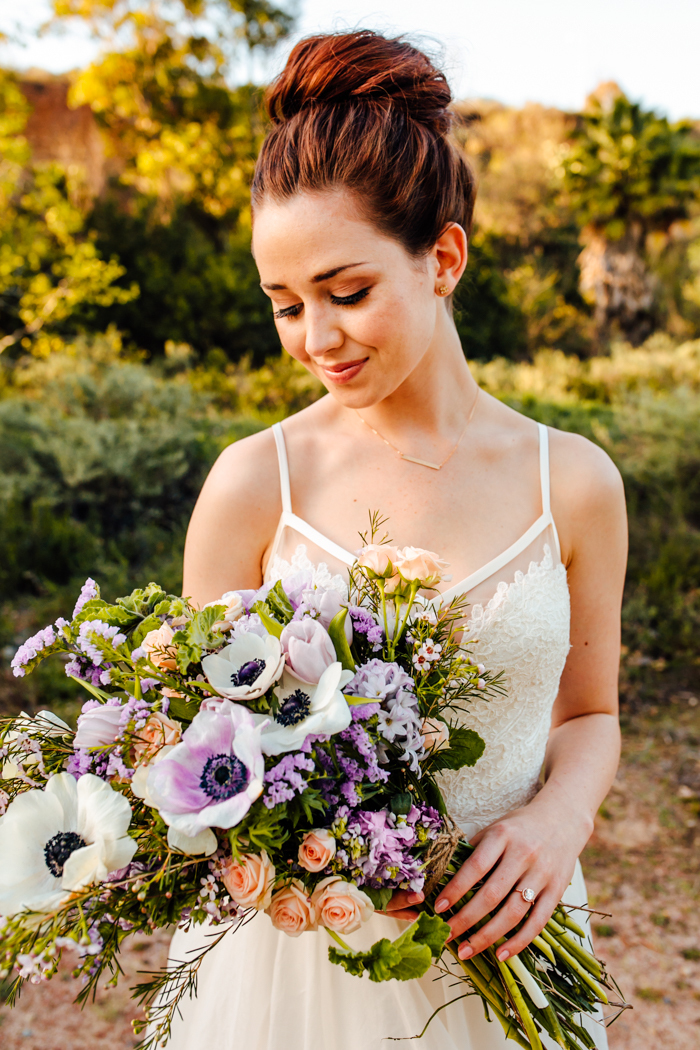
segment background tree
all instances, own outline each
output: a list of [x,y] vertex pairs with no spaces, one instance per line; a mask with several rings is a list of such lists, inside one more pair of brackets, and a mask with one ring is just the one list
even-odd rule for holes
[[96,234],[85,229],[85,193],[79,171],[64,171],[56,164],[32,164],[28,145],[22,134],[28,114],[28,106],[12,74],[0,73],[0,353],[21,350],[43,355],[62,346],[65,332],[73,316],[93,308],[125,303],[137,295],[138,289],[132,282],[121,288],[114,283],[126,273],[116,259],[104,259],[96,246]]
[[673,123],[629,100],[615,84],[606,84],[590,96],[586,110],[580,114],[561,168],[569,204],[582,227],[581,238],[584,248],[579,260],[582,293],[593,301],[599,339],[604,339],[615,329],[636,346],[656,327],[656,279],[649,267],[649,254],[659,254],[674,224],[695,214],[700,190],[700,132],[690,120]]

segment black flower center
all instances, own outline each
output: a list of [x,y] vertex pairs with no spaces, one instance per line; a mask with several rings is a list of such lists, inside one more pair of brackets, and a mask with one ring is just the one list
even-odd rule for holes
[[45,863],[54,877],[58,878],[62,876],[65,863],[73,852],[88,845],[77,832],[59,832],[48,841],[44,848]]
[[308,716],[310,710],[311,702],[310,696],[299,688],[284,699],[275,717],[277,722],[284,727],[288,727],[296,725]]
[[236,671],[232,672],[231,677],[231,682],[233,687],[246,686],[250,686],[258,679],[265,668],[265,661],[257,659],[245,663]]
[[236,756],[224,754],[209,757],[204,766],[200,781],[200,786],[209,797],[217,801],[224,801],[239,793],[247,786],[249,778],[248,771],[243,763]]

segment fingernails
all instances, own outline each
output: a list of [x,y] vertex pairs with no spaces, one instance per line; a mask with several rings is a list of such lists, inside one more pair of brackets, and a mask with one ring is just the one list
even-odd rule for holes
[[466,944],[462,944],[458,950],[458,954],[461,959],[467,959],[471,957],[474,953],[473,948],[469,944],[465,943]]
[[424,899],[424,894],[419,891],[412,893],[408,894],[407,898],[408,902],[413,904],[422,902]]
[[439,913],[445,910],[449,907],[449,901],[445,898],[439,898],[436,902],[435,907],[435,911]]
[[501,962],[505,962],[509,958],[510,954],[509,950],[504,949],[497,952],[497,957]]

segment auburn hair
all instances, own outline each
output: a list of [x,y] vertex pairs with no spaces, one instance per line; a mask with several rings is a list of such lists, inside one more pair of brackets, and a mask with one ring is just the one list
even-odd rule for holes
[[415,258],[428,253],[449,223],[457,222],[470,234],[476,190],[475,177],[465,157],[450,137],[453,116],[448,107],[453,99],[446,78],[421,51],[399,38],[390,39],[367,29],[351,33],[319,35],[302,40],[294,47],[282,72],[271,84],[264,99],[272,123],[259,154],[252,185],[253,208],[267,197],[282,201],[300,192],[344,186],[355,193],[363,210],[379,230],[399,241]]

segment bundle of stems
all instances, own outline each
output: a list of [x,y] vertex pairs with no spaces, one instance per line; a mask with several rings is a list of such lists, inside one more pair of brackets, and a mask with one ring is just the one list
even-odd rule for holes
[[[447,944],[445,949],[454,959],[454,965],[441,964],[446,975],[466,981],[483,1001],[487,1019],[492,1014],[500,1022],[507,1037],[522,1047],[543,1050],[540,1034],[542,1030],[564,1050],[595,1050],[595,1040],[582,1023],[582,1015],[594,1016],[601,1022],[601,1007],[613,1006],[620,1011],[628,1006],[622,1001],[612,1001],[608,993],[621,994],[606,973],[604,964],[587,949],[585,932],[570,916],[566,907],[560,904],[542,932],[518,955],[501,962],[496,955],[496,950],[507,938],[501,938],[492,947],[466,960],[459,959],[458,947],[491,918],[488,914],[476,925]],[[474,850],[468,843],[460,841],[444,874],[421,908],[434,915],[434,904],[442,889]],[[440,914],[443,919],[456,914],[474,895],[485,880],[481,880],[446,913]]]

